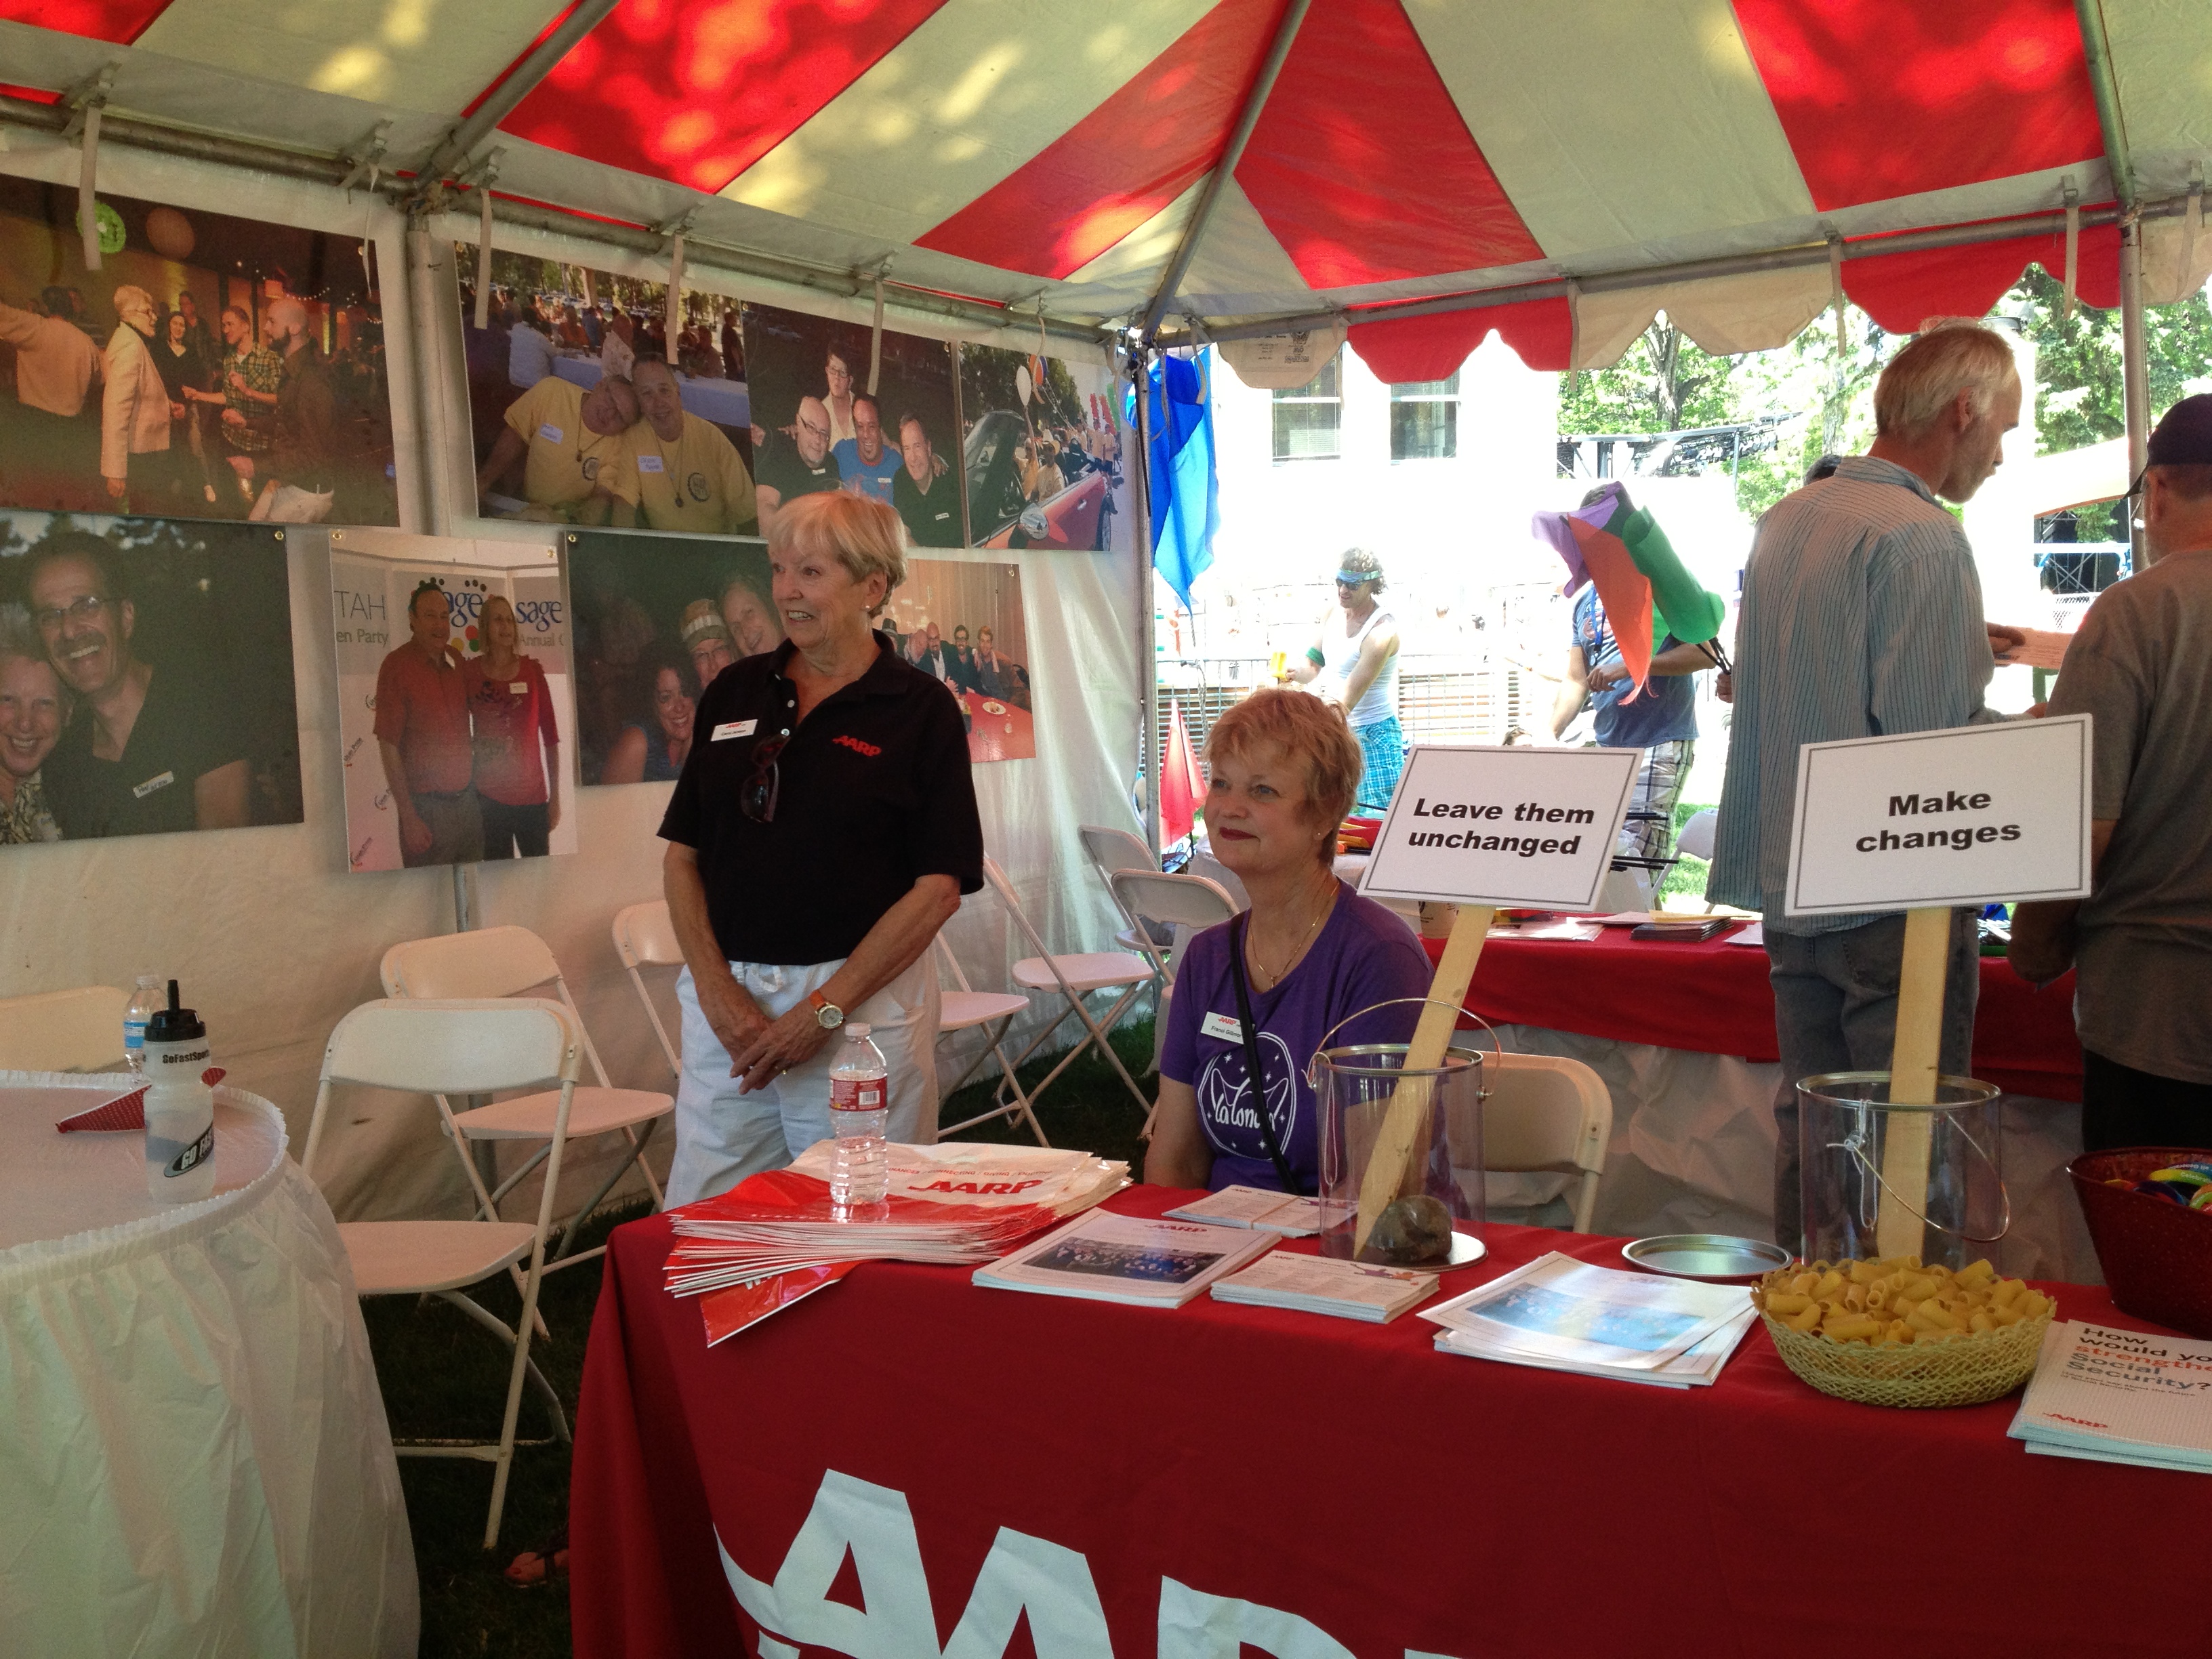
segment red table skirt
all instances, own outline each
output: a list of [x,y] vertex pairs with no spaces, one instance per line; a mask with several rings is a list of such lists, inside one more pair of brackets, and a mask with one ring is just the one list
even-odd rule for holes
[[[1754,1328],[1714,1387],[1678,1391],[1440,1355],[1415,1315],[1385,1327],[1200,1301],[1172,1311],[976,1288],[963,1270],[880,1262],[709,1351],[696,1307],[659,1288],[671,1224],[656,1217],[615,1231],[590,1342],[575,1437],[570,1537],[574,1651],[584,1659],[713,1655],[1213,1659],[1244,1655],[1668,1659],[1752,1655],[2201,1655],[2205,1638],[2185,1589],[2202,1578],[2203,1482],[2183,1474],[2032,1455],[2004,1435],[2016,1402],[1917,1413],[1844,1404],[1799,1383]],[[1553,1248],[1619,1266],[1618,1241],[1493,1225],[1487,1262],[1446,1276],[1452,1294]],[[2136,1328],[2099,1290],[2057,1286],[2060,1315]],[[1137,1188],[1114,1207],[1152,1215],[1187,1195]]]
[[[1631,940],[1626,927],[1608,928],[1598,941],[1489,939],[1464,1006],[1492,1024],[1520,1024],[1632,1042],[1772,1062],[1779,1059],[1765,951],[1728,943],[1725,937],[1699,943]],[[2039,991],[2016,975],[2002,958],[1982,959],[1972,1075],[2019,1094],[2068,1101],[2081,1097],[2081,1056],[2072,1018],[2073,974]],[[1441,956],[1443,940],[1424,939],[1432,961]]]

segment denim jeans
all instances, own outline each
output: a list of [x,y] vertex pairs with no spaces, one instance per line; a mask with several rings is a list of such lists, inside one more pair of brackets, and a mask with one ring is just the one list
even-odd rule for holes
[[[1892,1062],[1905,918],[1902,913],[1856,927],[1814,935],[1775,932],[1786,917],[1767,917],[1764,938],[1770,964],[1782,1074],[1773,1108],[1778,1136],[1774,1170],[1774,1239],[1786,1249],[1802,1249],[1803,1229],[1800,1188],[1799,1109],[1794,1085],[1808,1076],[1843,1071],[1888,1071]],[[1945,1074],[1966,1076],[1978,983],[1978,912],[1962,908],[1953,913],[1938,1068]]]

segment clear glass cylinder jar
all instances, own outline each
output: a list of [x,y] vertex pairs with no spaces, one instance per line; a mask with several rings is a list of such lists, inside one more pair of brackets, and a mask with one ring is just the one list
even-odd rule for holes
[[1804,1260],[1831,1261],[1913,1255],[1927,1264],[1959,1268],[1984,1255],[2009,1231],[2009,1202],[2002,1170],[2002,1091],[1993,1085],[1966,1078],[1940,1077],[1931,1105],[1891,1103],[1888,1072],[1821,1073],[1797,1083]]
[[[1374,1043],[1323,1049],[1314,1056],[1310,1073],[1320,1118],[1321,1255],[1393,1266],[1433,1266],[1451,1257],[1453,1233],[1480,1238],[1485,1213],[1482,1140],[1483,1061],[1479,1050],[1451,1048],[1438,1068],[1410,1070],[1404,1066],[1408,1044]],[[1396,1141],[1406,1148],[1395,1177],[1369,1188],[1369,1170],[1395,1111],[1397,1115]],[[1376,1211],[1365,1231],[1359,1225],[1363,1194]]]

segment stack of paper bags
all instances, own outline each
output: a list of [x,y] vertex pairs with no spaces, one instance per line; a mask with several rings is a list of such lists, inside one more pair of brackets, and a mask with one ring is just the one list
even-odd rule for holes
[[811,1146],[787,1169],[756,1175],[730,1191],[669,1212],[678,1239],[664,1268],[664,1286],[674,1296],[699,1296],[709,1346],[836,1281],[860,1261],[878,1258],[968,1266],[994,1260],[1031,1234],[1090,1208],[1129,1183],[1126,1164],[1071,1151],[966,1143],[890,1146],[890,1196],[866,1219],[840,1215],[830,1203],[829,1181],[833,1141]]

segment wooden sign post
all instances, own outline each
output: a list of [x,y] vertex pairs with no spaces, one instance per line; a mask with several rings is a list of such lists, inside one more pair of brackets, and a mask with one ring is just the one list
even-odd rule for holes
[[[1953,910],[1994,902],[2086,896],[2090,886],[2090,717],[2081,715],[1804,746],[1800,755],[1785,909],[1792,916],[1907,910],[1887,1100],[1895,1106],[1936,1105]],[[1875,1248],[1881,1256],[1921,1255],[1934,1155],[1935,1113],[1888,1113],[1883,1135]]]
[[1579,912],[1595,908],[1629,802],[1638,762],[1634,750],[1424,746],[1410,751],[1361,890],[1370,896],[1445,902],[1458,909],[1402,1066],[1359,1185],[1353,1255],[1364,1249],[1381,1213],[1399,1197],[1420,1190],[1436,1102],[1431,1081],[1410,1075],[1442,1067],[1498,906],[1520,905]]

